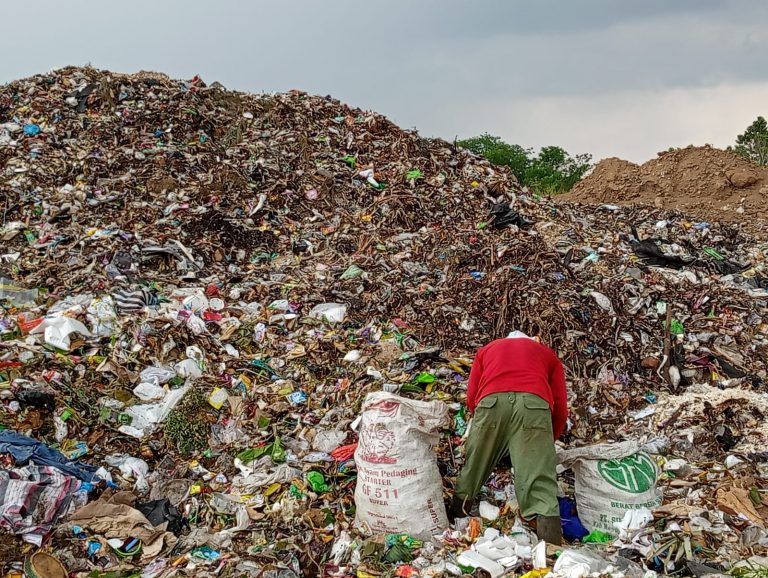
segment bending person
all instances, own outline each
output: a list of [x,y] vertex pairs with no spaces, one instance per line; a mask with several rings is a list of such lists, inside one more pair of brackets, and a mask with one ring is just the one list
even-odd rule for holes
[[535,528],[538,538],[559,546],[562,540],[558,501],[558,490],[554,441],[564,432],[568,413],[564,368],[553,350],[517,330],[506,338],[493,341],[478,351],[471,370],[467,394],[467,405],[474,418],[465,444],[466,460],[457,480],[456,491],[447,511],[451,520],[468,515],[478,494],[502,456],[508,454],[514,469],[515,489],[522,516],[529,525]]

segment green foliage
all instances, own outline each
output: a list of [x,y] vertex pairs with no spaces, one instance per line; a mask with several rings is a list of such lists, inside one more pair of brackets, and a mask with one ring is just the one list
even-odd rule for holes
[[768,124],[763,116],[759,116],[745,131],[744,133],[737,136],[735,147],[729,147],[728,150],[732,150],[741,156],[759,165],[764,166],[768,165]]
[[730,574],[738,578],[768,578],[768,567],[747,561],[747,565],[732,569]]
[[568,191],[581,179],[591,166],[591,154],[580,154],[573,157],[560,147],[549,146],[542,148],[538,156],[534,158],[524,175],[525,182],[530,184],[539,193],[556,193]]
[[493,164],[509,167],[519,180],[529,165],[532,153],[532,149],[525,149],[518,145],[511,145],[503,141],[498,137],[486,133],[479,136],[464,140],[458,141],[458,145],[486,158]]
[[568,191],[584,176],[591,166],[591,155],[583,154],[572,156],[563,149],[555,146],[543,147],[537,155],[530,149],[526,149],[518,145],[510,145],[498,137],[486,134],[457,142],[459,145],[488,159],[493,164],[509,167],[521,184],[540,194],[554,194]]
[[195,451],[202,451],[208,447],[208,436],[210,432],[210,426],[203,416],[207,407],[207,399],[201,390],[192,387],[169,415],[164,426],[164,434],[167,441],[175,445],[180,453],[187,455]]

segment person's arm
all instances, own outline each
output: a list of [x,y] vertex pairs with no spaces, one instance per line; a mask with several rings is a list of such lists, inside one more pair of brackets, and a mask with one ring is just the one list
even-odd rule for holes
[[564,433],[568,416],[567,395],[565,377],[563,365],[554,353],[553,367],[550,376],[550,386],[554,400],[552,416],[552,420],[554,439],[557,440]]
[[477,397],[483,370],[482,361],[483,349],[480,349],[477,353],[473,362],[470,374],[467,391],[467,406],[470,412],[474,413],[477,403]]

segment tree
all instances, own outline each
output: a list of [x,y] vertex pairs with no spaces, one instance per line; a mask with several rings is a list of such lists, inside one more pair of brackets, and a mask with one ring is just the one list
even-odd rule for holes
[[582,154],[572,157],[562,148],[554,146],[542,147],[538,156],[533,158],[524,175],[524,180],[526,184],[537,192],[549,194],[567,192],[584,176],[591,166],[591,154]]
[[532,149],[525,149],[518,145],[511,145],[503,141],[498,137],[486,133],[479,136],[464,140],[458,141],[459,146],[468,149],[474,153],[484,157],[492,163],[496,165],[505,166],[509,167],[518,179],[519,181],[530,163],[529,157],[532,153]]
[[537,156],[532,150],[504,142],[501,138],[486,134],[457,142],[461,146],[484,157],[494,164],[509,167],[521,184],[527,186],[536,193],[545,194],[561,193],[569,190],[584,176],[591,166],[591,154],[581,154],[573,157],[560,147],[553,146],[543,147]]
[[728,147],[741,156],[759,165],[764,166],[768,165],[768,124],[763,116],[758,116],[756,120],[746,129],[744,133],[737,136],[735,148]]

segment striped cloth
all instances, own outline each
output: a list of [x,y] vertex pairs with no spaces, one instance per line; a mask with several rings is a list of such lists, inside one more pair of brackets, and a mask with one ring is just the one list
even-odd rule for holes
[[153,291],[146,289],[130,290],[124,289],[120,289],[115,292],[113,296],[118,310],[122,312],[137,312],[149,306],[157,306],[160,302],[159,298]]
[[56,468],[49,466],[39,466],[29,465],[25,467],[8,470],[0,470],[0,529],[19,535],[26,541],[40,546],[44,538],[52,531],[54,524],[68,513],[74,494],[81,488],[81,482],[74,477],[65,474]]

